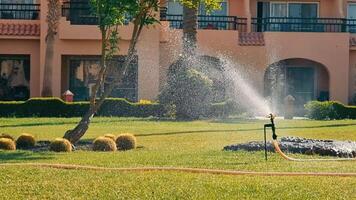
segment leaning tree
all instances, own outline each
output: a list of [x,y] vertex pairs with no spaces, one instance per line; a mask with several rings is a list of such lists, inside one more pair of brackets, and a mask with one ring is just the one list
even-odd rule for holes
[[[144,27],[160,22],[158,21],[157,16],[159,5],[159,0],[90,0],[90,6],[92,9],[92,13],[98,18],[98,24],[101,34],[101,49],[100,70],[90,98],[90,104],[89,108],[75,128],[66,132],[64,137],[74,144],[85,134],[89,127],[91,120],[94,115],[100,108],[117,84],[121,83],[128,72],[131,63],[136,56],[136,45]],[[117,53],[119,40],[119,26],[124,25],[126,21],[132,23],[133,28],[132,35],[127,55],[123,64],[120,68],[110,71],[110,76],[114,78],[107,79],[109,68],[108,60]],[[97,92],[102,88],[104,88],[100,94]]]
[[41,96],[45,97],[49,97],[53,96],[52,87],[52,75],[53,67],[54,47],[55,37],[57,33],[58,26],[60,17],[60,0],[49,0],[47,1],[48,5],[48,10],[46,19],[48,27],[46,36],[45,40],[46,44],[45,57],[45,61],[43,79],[43,85],[41,93]]

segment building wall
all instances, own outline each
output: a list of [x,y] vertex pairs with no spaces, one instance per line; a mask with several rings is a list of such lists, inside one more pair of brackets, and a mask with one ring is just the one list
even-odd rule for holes
[[33,39],[20,40],[16,39],[0,39],[0,56],[1,54],[10,55],[30,55],[30,67],[31,71],[30,76],[30,96],[33,97],[39,97],[40,95],[40,83],[38,77],[40,70],[40,64],[39,59],[40,55],[39,40]]
[[[216,57],[225,57],[231,60],[241,70],[247,73],[257,90],[262,93],[264,83],[263,78],[266,68],[273,63],[282,60],[292,58],[304,58],[323,64],[330,75],[330,92],[332,100],[337,100],[347,103],[350,97],[356,90],[356,75],[352,76],[356,63],[356,49],[350,51],[349,42],[350,34],[344,33],[302,33],[264,32],[265,46],[238,46],[239,31],[229,30],[198,30],[198,44],[200,53]],[[169,66],[178,58],[181,48],[182,31],[170,29],[166,21],[160,24],[145,30],[138,44],[139,67],[138,90],[139,99],[155,99],[166,80],[166,72]],[[55,52],[53,76],[53,87],[54,95],[60,97],[62,92],[68,89],[68,83],[64,78],[68,73],[62,62],[62,57],[66,55],[100,55],[100,33],[97,26],[72,25],[62,17],[55,43]],[[40,36],[23,37],[13,36],[0,36],[0,54],[26,54],[31,55],[31,97],[40,96],[43,77],[45,53],[45,40],[47,27],[46,21],[47,3],[41,3],[41,20],[33,20],[25,22],[20,20],[16,20],[10,23],[40,23],[41,31]],[[256,16],[256,0],[229,0],[229,14],[241,17]],[[337,17],[345,15],[347,1],[333,0],[320,0],[320,17]],[[120,50],[117,55],[125,55],[130,41],[132,26],[125,26],[120,28]],[[0,20],[2,24],[10,20]]]
[[[270,32],[264,33],[265,41],[265,46],[238,46],[238,31],[208,30],[198,30],[198,44],[200,53],[218,58],[222,56],[230,60],[235,63],[235,67],[247,74],[257,91],[262,94],[263,90],[263,78],[267,67],[276,62],[287,59],[294,58],[299,58],[311,60],[322,64],[330,74],[330,93],[331,99],[340,101],[348,104],[349,94],[349,34],[345,33],[292,33]],[[182,34],[180,30],[173,30],[169,32],[169,38],[168,42],[162,44],[161,54],[165,59],[161,59],[161,80],[170,64],[174,62],[179,54],[181,43],[180,39]]]

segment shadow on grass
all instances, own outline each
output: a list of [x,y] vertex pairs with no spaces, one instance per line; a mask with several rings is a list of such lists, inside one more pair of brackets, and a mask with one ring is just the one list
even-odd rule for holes
[[[0,125],[0,128],[4,128],[19,127],[24,127],[43,126],[53,126],[70,125],[74,125],[78,124],[79,121],[78,119],[78,122],[74,121],[66,122],[45,122],[27,123],[14,124],[4,125]],[[130,121],[134,119],[130,119],[126,120],[123,118],[112,118],[114,119],[109,119],[105,120],[105,119],[94,120],[90,123],[93,124],[104,123],[108,123],[112,122],[113,123],[117,122]],[[141,120],[144,121],[149,121],[147,120]],[[137,121],[139,121],[138,119]]]
[[[235,132],[239,132],[258,131],[263,131],[263,127],[259,128],[241,129],[233,129],[213,130],[207,130],[187,131],[182,131],[166,132],[158,133],[142,134],[136,136],[138,137],[156,136],[167,135],[181,135],[185,134],[204,133],[216,133]],[[330,125],[310,126],[290,127],[276,127],[277,131],[278,129],[282,130],[297,129],[305,129],[324,128],[343,127],[352,126],[356,126],[356,124],[332,124],[334,125]]]
[[43,160],[47,160],[52,159],[55,157],[49,153],[34,153],[26,151],[7,152],[3,151],[2,153],[0,150],[0,161],[2,162],[15,161],[26,161]]

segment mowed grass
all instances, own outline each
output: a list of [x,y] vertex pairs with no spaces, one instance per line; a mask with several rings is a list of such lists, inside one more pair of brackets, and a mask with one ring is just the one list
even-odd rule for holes
[[[309,162],[299,163],[286,161],[276,154],[270,152],[268,162],[264,161],[263,152],[226,152],[221,150],[227,145],[263,139],[263,124],[269,122],[258,120],[219,120],[184,122],[158,121],[153,119],[116,118],[95,118],[83,140],[90,140],[107,133],[119,134],[128,132],[137,135],[139,148],[133,151],[108,153],[78,151],[70,153],[57,153],[47,152],[35,153],[27,151],[5,152],[0,152],[0,163],[14,163],[24,162],[78,164],[111,167],[169,166],[268,172],[272,171],[285,172],[351,172],[356,173],[356,162]],[[41,169],[21,167],[0,167],[0,199],[153,199],[356,199],[356,178],[326,177],[272,177],[234,176],[180,173],[176,172],[159,172],[129,173],[61,170],[55,169]],[[335,121],[289,120],[277,120],[277,135],[282,136],[294,136],[319,139],[356,140],[356,121],[349,120]],[[8,133],[17,137],[24,132],[33,134],[40,140],[50,140],[58,137],[62,137],[65,131],[74,127],[79,118],[66,119],[62,118],[26,118],[22,119],[8,118],[1,118],[0,123],[0,132]],[[292,157],[313,158],[319,157],[293,154]]]

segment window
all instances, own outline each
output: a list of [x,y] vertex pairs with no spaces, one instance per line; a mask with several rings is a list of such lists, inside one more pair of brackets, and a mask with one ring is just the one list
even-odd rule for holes
[[348,22],[349,32],[354,33],[356,33],[356,3],[349,3],[348,6],[348,17],[349,21]]
[[30,56],[19,56],[0,56],[0,71],[1,69],[0,76],[0,100],[27,100],[30,95]]
[[[72,56],[68,59],[69,67],[69,90],[73,92],[75,100],[88,100],[92,94],[92,90],[96,82],[98,74],[100,70],[100,58],[96,56],[94,57]],[[122,83],[117,85],[113,91],[110,96],[120,98],[125,98],[132,101],[137,101],[137,95],[138,73],[137,62],[133,63],[128,72]],[[120,56],[113,59],[108,63],[108,74],[113,74],[114,70],[119,69],[124,61],[124,57]],[[108,76],[105,83],[106,83],[99,93],[104,91],[106,86],[111,82],[114,77]]]
[[312,32],[317,31],[321,31],[324,27],[314,26],[315,20],[318,16],[318,3],[299,3],[275,2],[271,2],[270,11],[269,30],[274,31],[310,31]]
[[39,10],[38,12],[39,7],[33,3],[37,3],[33,0],[0,0],[0,18],[3,19],[38,19],[39,15]]

